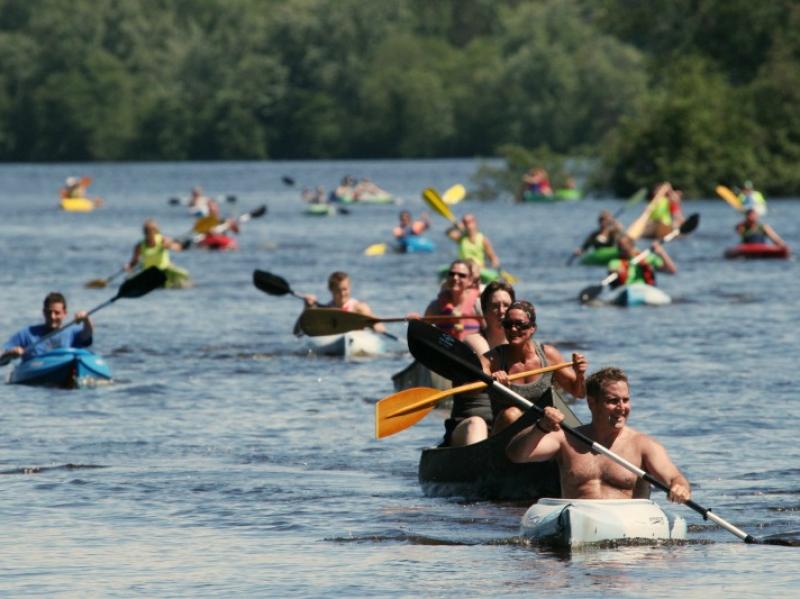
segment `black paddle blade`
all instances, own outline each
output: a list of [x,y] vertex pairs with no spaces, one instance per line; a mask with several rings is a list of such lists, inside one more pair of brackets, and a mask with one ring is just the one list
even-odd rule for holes
[[171,197],[168,199],[168,203],[171,205],[180,205],[181,201],[180,198],[175,197]]
[[284,184],[288,186],[294,186],[296,181],[292,178],[288,176],[282,176],[281,179]]
[[253,283],[255,287],[262,291],[271,295],[282,296],[293,292],[287,281],[281,277],[265,271],[257,270],[253,270]]
[[164,285],[166,281],[166,275],[164,271],[154,266],[151,266],[135,276],[125,281],[119,288],[116,298],[138,298]]
[[480,361],[470,347],[441,330],[420,320],[409,320],[407,339],[410,352],[421,364],[440,375],[452,381],[477,380],[492,381],[490,377],[483,372]]
[[699,225],[700,217],[699,213],[692,213],[686,220],[679,228],[682,236],[694,231],[697,227]]
[[227,195],[226,198],[226,202],[231,203],[235,203],[237,200],[237,196],[233,195]]
[[587,303],[597,298],[603,291],[604,287],[601,285],[595,285],[583,289],[580,293],[578,298],[581,303]]
[[267,211],[267,205],[263,205],[253,210],[249,213],[252,218],[257,218],[263,216]]

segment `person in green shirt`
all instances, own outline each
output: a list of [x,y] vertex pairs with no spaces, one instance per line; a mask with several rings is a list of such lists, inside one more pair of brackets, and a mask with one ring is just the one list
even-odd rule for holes
[[488,238],[478,230],[477,220],[474,214],[468,213],[463,216],[461,223],[450,228],[447,232],[447,236],[458,243],[458,259],[463,260],[474,260],[481,268],[485,267],[488,260],[492,268],[499,270],[500,262]]
[[621,258],[610,261],[608,265],[609,272],[619,274],[614,286],[641,283],[656,286],[655,272],[664,272],[672,274],[677,273],[677,267],[662,245],[657,241],[653,243],[647,256],[637,263],[633,264],[633,259],[641,253],[636,247],[631,237],[623,236],[618,241],[618,247]]

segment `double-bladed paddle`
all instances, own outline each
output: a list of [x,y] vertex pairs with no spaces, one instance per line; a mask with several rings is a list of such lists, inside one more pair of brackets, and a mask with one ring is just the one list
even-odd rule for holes
[[[147,294],[155,289],[163,286],[166,281],[166,276],[164,272],[156,267],[151,267],[123,282],[119,288],[116,295],[110,299],[100,304],[87,312],[86,317],[90,316],[105,307],[122,298],[132,299],[140,297]],[[26,348],[26,352],[69,327],[77,323],[77,318],[57,329],[50,332],[42,337],[30,347]],[[8,364],[15,357],[7,355],[0,359],[0,366]]]
[[744,210],[742,203],[737,195],[727,187],[723,185],[718,185],[715,189],[716,193],[731,206],[731,207],[740,212]]
[[[371,327],[378,323],[403,322],[411,319],[404,317],[382,318],[334,308],[308,308],[301,314],[299,322],[302,329],[308,336],[321,336],[338,334]],[[441,315],[434,316],[423,316],[418,319],[429,322],[456,320],[483,320],[483,316],[477,315],[463,316]]]
[[[330,329],[335,329],[336,315],[340,313],[349,316],[355,316],[370,319],[371,317],[332,308],[306,308],[295,323],[293,332],[296,336],[304,333],[310,336],[317,336],[342,333],[371,326],[374,322],[340,330],[336,329],[331,332],[311,332],[320,328],[307,330],[305,326],[318,327],[323,327],[327,324]],[[305,300],[304,296],[293,291],[288,283],[284,278],[269,272],[256,269],[253,273],[253,282],[256,288],[270,295],[281,296],[288,294],[300,299]],[[328,316],[317,317],[307,315],[311,313],[321,313],[328,312]],[[397,337],[384,331],[384,335],[396,341]],[[304,319],[308,319],[308,323],[304,323]],[[380,319],[374,319],[377,323]]]
[[[599,285],[590,286],[583,289],[579,295],[579,302],[586,303],[598,297],[608,286],[619,278],[619,273],[613,272],[603,279]],[[697,212],[688,217],[680,227],[674,230],[661,239],[661,243],[667,243],[678,236],[688,234],[695,230],[699,223],[700,216]],[[636,255],[629,263],[634,265],[639,263],[652,253],[652,249],[649,248]]]
[[125,267],[123,266],[113,274],[103,279],[95,279],[88,281],[85,285],[85,287],[90,288],[103,288],[107,287],[109,283],[120,276],[126,272]]
[[[453,213],[439,194],[434,188],[425,188],[422,193],[423,200],[436,212],[451,222],[455,226],[460,228],[460,224]],[[509,284],[514,284],[518,281],[517,277],[501,269],[500,274]]]
[[[414,321],[409,324],[408,333],[408,345],[413,356],[425,366],[438,373],[460,371],[463,376],[470,376],[483,382],[523,409],[532,409],[543,416],[544,410],[498,382],[471,363],[455,354],[454,345],[464,343],[431,326],[419,321]],[[564,432],[589,447],[593,453],[604,455],[620,466],[667,493],[671,490],[665,483],[573,428],[561,422],[560,427]],[[709,519],[747,543],[771,542],[771,540],[759,540],[726,521],[707,508],[703,507],[691,500],[686,500],[685,505],[700,514],[705,519]]]
[[[167,200],[170,205],[176,206],[181,205],[188,206],[191,199],[183,199],[179,197],[171,197]],[[225,201],[229,203],[234,203],[238,200],[236,195],[229,194],[225,196]]]
[[[407,389],[389,396],[377,402],[375,408],[375,432],[376,438],[383,438],[404,430],[421,420],[432,410],[437,402],[444,398],[457,394],[486,388],[488,384],[479,381],[444,390],[427,387],[418,387]],[[513,374],[509,376],[509,380],[516,380],[573,366],[572,362],[567,362]]]
[[199,243],[209,235],[215,235],[222,234],[230,229],[235,225],[240,225],[252,219],[260,217],[267,213],[267,205],[262,205],[254,209],[239,216],[232,221],[227,220],[212,228],[206,233],[197,233],[186,237],[180,242],[184,249],[187,249],[193,245]]
[[642,236],[645,231],[649,219],[651,214],[660,200],[665,196],[670,187],[670,183],[664,183],[658,187],[653,197],[642,213],[626,230],[626,234],[630,237],[635,240]]

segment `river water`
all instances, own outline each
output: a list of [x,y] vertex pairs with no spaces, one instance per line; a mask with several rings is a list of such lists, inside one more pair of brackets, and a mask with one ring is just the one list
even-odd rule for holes
[[[112,297],[116,289],[84,289],[85,281],[110,275],[128,258],[146,217],[156,217],[165,233],[179,236],[192,226],[185,209],[166,202],[199,184],[210,194],[234,194],[238,200],[224,208],[243,212],[266,202],[269,214],[242,227],[238,253],[185,252],[172,259],[192,272],[196,287],[117,302],[95,314],[95,350],[108,358],[115,384],[95,389],[69,391],[2,385],[0,526],[0,587],[5,595],[278,596],[528,596],[543,592],[568,597],[681,595],[711,597],[795,594],[800,582],[797,548],[745,544],[683,507],[675,507],[690,524],[690,542],[671,546],[601,549],[564,555],[521,542],[516,536],[524,505],[425,498],[415,478],[420,449],[439,440],[444,415],[436,412],[412,428],[380,441],[373,438],[373,403],[393,392],[390,376],[410,361],[402,341],[380,358],[348,362],[305,354],[290,329],[301,307],[297,298],[266,296],[250,283],[254,268],[284,275],[294,290],[324,296],[327,273],[342,269],[351,273],[354,293],[384,318],[422,310],[437,290],[434,271],[454,254],[442,234],[447,222],[432,214],[438,250],[430,255],[362,256],[367,245],[389,240],[398,206],[353,206],[350,214],[318,219],[303,216],[297,188],[303,184],[333,186],[341,175],[368,176],[403,199],[403,206],[417,213],[425,208],[418,194],[423,187],[469,183],[476,161],[434,161],[52,165],[0,166],[3,257],[0,267],[0,330],[4,336],[39,319],[41,298],[56,288],[68,296],[71,311],[91,308]],[[464,202],[454,211],[474,210],[508,270],[519,277],[518,295],[537,303],[540,339],[555,343],[565,355],[576,349],[587,354],[591,368],[618,364],[630,373],[633,401],[632,425],[660,439],[693,484],[694,500],[756,536],[795,534],[800,527],[800,455],[796,401],[798,268],[795,261],[736,262],[721,259],[738,216],[719,198],[686,202],[686,211],[702,214],[698,231],[667,246],[680,272],[659,282],[675,301],[665,308],[626,309],[581,307],[575,299],[580,289],[602,279],[603,270],[564,264],[603,208],[622,205],[611,198],[572,204],[540,205]],[[92,193],[106,197],[105,207],[85,215],[57,211],[56,190],[67,175],[93,175]],[[794,246],[800,248],[800,201],[771,201],[768,221]],[[281,175],[294,177],[298,187],[283,185]],[[587,419],[586,404],[577,403],[575,412]],[[402,339],[404,326],[389,325]]]

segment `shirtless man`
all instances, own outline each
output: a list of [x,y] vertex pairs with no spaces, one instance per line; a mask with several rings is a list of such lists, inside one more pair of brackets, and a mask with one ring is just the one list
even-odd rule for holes
[[[624,499],[648,497],[649,485],[605,456],[593,454],[588,447],[562,430],[559,423],[565,418],[556,408],[546,407],[544,415],[536,424],[521,431],[507,447],[506,454],[514,462],[544,461],[553,458],[559,463],[562,497],[569,499]],[[592,423],[581,426],[577,430],[665,483],[670,489],[668,496],[670,501],[682,503],[690,499],[690,484],[672,462],[663,446],[650,437],[627,426],[627,421],[631,411],[629,388],[627,378],[621,369],[611,367],[598,370],[586,380],[587,403],[592,415]]]

